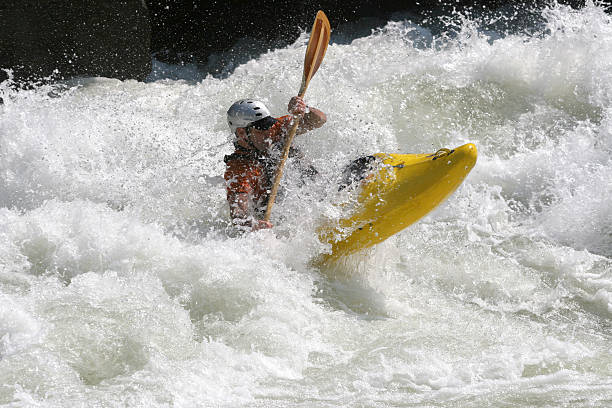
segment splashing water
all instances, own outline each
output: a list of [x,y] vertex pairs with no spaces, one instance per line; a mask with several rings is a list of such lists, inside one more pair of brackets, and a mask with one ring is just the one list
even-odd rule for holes
[[[578,11],[556,5],[539,13],[541,28],[504,34],[483,30],[477,20],[464,19],[452,35],[434,35],[426,28],[398,18],[366,36],[332,43],[306,98],[329,115],[327,125],[295,140],[320,172],[320,179],[300,189],[297,172],[287,168],[284,199],[274,207],[275,229],[238,237],[230,231],[223,180],[223,156],[232,150],[224,114],[229,104],[242,97],[258,97],[280,116],[299,84],[306,36],[287,48],[271,51],[238,67],[228,77],[139,82],[94,78],[15,92],[7,81],[0,86],[0,251],[0,403],[10,406],[331,406],[605,406],[612,403],[612,160],[612,22],[602,7],[590,4]],[[329,267],[313,268],[309,260],[329,248],[317,240],[315,230],[324,219],[338,217],[333,186],[345,164],[360,155],[378,152],[429,152],[474,141],[480,152],[479,162],[464,184],[447,202],[425,219],[377,247]]]

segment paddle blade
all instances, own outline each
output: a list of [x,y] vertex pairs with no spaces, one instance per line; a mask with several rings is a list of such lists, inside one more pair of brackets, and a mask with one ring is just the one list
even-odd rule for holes
[[302,85],[300,89],[299,95],[303,96],[310,81],[318,69],[325,55],[330,38],[331,31],[329,22],[324,12],[319,10],[318,12],[313,25],[305,56]]

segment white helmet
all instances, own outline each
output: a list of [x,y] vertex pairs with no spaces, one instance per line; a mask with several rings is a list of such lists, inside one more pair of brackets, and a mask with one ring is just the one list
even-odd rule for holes
[[228,124],[233,133],[235,133],[236,129],[240,127],[245,127],[254,122],[263,118],[270,116],[270,113],[266,106],[260,101],[249,99],[244,99],[234,102],[227,112],[227,116]]

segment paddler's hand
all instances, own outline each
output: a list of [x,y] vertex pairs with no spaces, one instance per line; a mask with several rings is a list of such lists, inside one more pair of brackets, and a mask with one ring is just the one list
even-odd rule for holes
[[293,96],[289,102],[288,107],[288,112],[295,116],[302,116],[307,113],[308,109],[308,107],[302,98],[298,96]]
[[252,223],[251,231],[255,231],[263,229],[269,229],[273,227],[273,225],[271,222],[263,220],[254,220]]

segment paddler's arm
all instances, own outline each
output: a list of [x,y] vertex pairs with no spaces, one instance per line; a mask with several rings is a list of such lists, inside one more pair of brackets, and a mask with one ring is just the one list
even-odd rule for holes
[[314,129],[318,128],[324,125],[327,119],[325,113],[313,107],[308,107],[302,98],[298,96],[293,96],[289,102],[288,107],[288,112],[295,116],[301,116],[301,120],[297,130],[297,134],[302,134]]
[[236,192],[228,192],[227,197],[229,205],[231,218],[234,225],[241,227],[251,227],[252,232],[261,229],[272,228],[273,226],[271,222],[262,220],[257,220],[250,216],[248,210],[248,203],[249,197],[248,193]]

